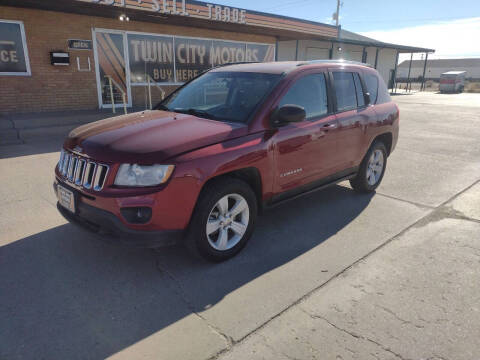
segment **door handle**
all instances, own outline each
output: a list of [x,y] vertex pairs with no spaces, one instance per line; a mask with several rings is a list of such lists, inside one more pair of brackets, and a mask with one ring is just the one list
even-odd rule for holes
[[335,129],[337,127],[336,123],[328,123],[326,124],[325,124],[321,127],[326,130]]

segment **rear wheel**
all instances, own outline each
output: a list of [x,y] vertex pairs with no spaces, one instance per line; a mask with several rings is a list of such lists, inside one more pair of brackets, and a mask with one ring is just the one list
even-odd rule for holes
[[363,159],[356,177],[350,180],[350,184],[355,191],[362,192],[373,192],[379,185],[383,177],[385,171],[387,160],[387,153],[385,145],[380,141],[376,141],[371,147]]
[[226,178],[209,183],[200,196],[189,227],[186,242],[187,246],[191,252],[213,262],[218,262],[226,260],[237,254],[246,244],[252,234],[257,214],[257,204],[255,195],[249,185],[239,179],[231,178]]

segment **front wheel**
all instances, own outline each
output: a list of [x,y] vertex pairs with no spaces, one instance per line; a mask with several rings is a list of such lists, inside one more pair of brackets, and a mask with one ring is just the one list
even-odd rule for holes
[[210,261],[217,262],[226,260],[236,255],[246,244],[252,234],[257,214],[257,203],[255,195],[249,185],[239,179],[231,178],[225,178],[210,183],[200,196],[189,227],[186,243],[190,251]]
[[373,192],[379,185],[384,176],[387,160],[387,153],[386,148],[383,142],[377,141],[372,145],[362,161],[356,177],[350,180],[350,184],[355,191],[364,193],[369,192]]

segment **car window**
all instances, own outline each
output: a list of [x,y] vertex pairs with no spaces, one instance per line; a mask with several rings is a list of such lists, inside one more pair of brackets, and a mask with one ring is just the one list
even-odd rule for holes
[[357,98],[357,103],[359,107],[361,107],[365,105],[365,100],[363,91],[362,86],[359,75],[358,73],[353,73],[355,86]]
[[391,100],[389,93],[389,92],[385,83],[382,78],[379,78],[378,81],[379,85],[378,88],[378,92],[377,97],[376,104],[381,104],[390,102]]
[[335,89],[337,104],[337,111],[344,111],[353,109],[357,108],[357,98],[355,86],[354,81],[353,73],[349,72],[333,72],[334,81]]
[[278,81],[281,76],[276,74],[239,72],[224,72],[219,71],[207,73],[195,79],[172,94],[169,98],[157,105],[158,109],[187,113],[197,116],[221,121],[246,122],[257,106],[262,100],[271,90]]
[[378,86],[378,79],[376,75],[367,73],[364,78],[365,80],[367,90],[370,95],[370,99],[372,104],[376,104],[377,100]]
[[294,83],[280,101],[279,107],[288,104],[301,106],[305,109],[307,121],[328,113],[327,87],[324,74],[310,74],[312,75],[307,75],[301,78]]

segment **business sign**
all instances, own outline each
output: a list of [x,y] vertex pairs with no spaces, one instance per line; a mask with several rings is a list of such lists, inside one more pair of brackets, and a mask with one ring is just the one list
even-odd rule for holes
[[130,75],[132,85],[139,84],[144,84],[149,81],[160,83],[182,83],[188,81],[205,71],[219,65],[238,62],[259,62],[274,61],[274,54],[275,48],[273,44],[259,44],[187,37],[181,37],[149,34],[127,33]]
[[0,75],[31,75],[23,24],[24,23],[17,21],[0,20]]
[[224,22],[245,24],[247,11],[245,10],[232,7],[194,1],[187,4],[187,0],[78,0],[97,4],[113,6],[118,6],[161,13],[167,15],[173,15],[199,17]]
[[68,39],[68,48],[72,50],[92,50],[92,41],[90,40]]
[[305,34],[336,38],[338,34],[338,30],[335,26],[304,20],[283,16],[248,10],[216,4],[193,0],[75,0],[86,3],[130,9],[149,12],[159,13],[168,16],[176,16],[203,19],[208,21],[235,24],[244,24],[267,29],[277,29],[303,33]]

